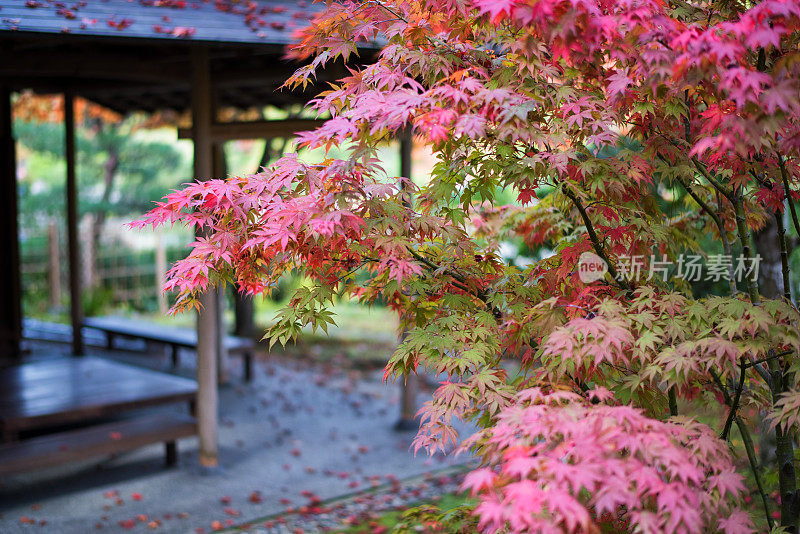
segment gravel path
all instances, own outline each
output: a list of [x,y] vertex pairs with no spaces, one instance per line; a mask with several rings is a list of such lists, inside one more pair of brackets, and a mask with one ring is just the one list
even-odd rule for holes
[[[209,474],[198,467],[196,438],[179,442],[179,468],[167,470],[163,466],[163,446],[157,445],[140,449],[131,453],[0,480],[0,533],[51,532],[61,534],[85,534],[93,532],[206,532],[285,512],[286,508],[306,505],[311,494],[323,502],[396,479],[402,480],[467,460],[440,456],[414,455],[409,451],[414,432],[397,433],[392,428],[399,415],[399,385],[382,383],[380,371],[343,371],[339,366],[311,364],[272,357],[257,364],[255,381],[247,386],[236,382],[220,390],[220,469]],[[124,358],[129,362],[164,369],[170,364],[166,354],[161,360],[130,353]],[[187,367],[181,371],[190,376],[193,370]],[[194,358],[186,357],[182,361],[190,365]],[[424,402],[426,394],[422,392],[418,403]],[[111,356],[98,350],[97,355]]]
[[371,490],[325,502],[320,501],[316,495],[308,494],[306,504],[298,508],[289,508],[283,513],[252,521],[224,531],[227,534],[239,533],[254,534],[305,534],[327,532],[345,525],[362,524],[382,513],[393,510],[404,510],[418,503],[431,501],[444,494],[457,492],[466,470],[466,465],[428,472],[421,476],[416,476],[402,481],[393,476],[387,477],[385,483],[381,484],[378,478],[374,479],[375,487]]

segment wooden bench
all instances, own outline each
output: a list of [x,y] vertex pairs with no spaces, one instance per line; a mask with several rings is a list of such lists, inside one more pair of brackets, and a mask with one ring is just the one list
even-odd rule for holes
[[[197,350],[197,333],[194,329],[170,327],[154,323],[131,319],[115,317],[91,317],[84,320],[84,326],[101,331],[106,335],[108,349],[114,349],[114,339],[119,336],[164,344],[171,347],[171,357],[173,367],[177,367],[179,360],[179,349]],[[254,344],[251,339],[234,336],[226,336],[223,343],[229,354],[241,356],[243,360],[244,372],[244,380],[251,381],[253,373],[253,360]]]
[[[194,406],[198,387],[195,381],[95,357],[84,356],[70,358],[56,357],[0,369],[0,434],[5,444],[0,445],[0,474],[11,474],[91,457],[118,453],[154,443],[166,443],[167,463],[173,464],[177,459],[176,440],[197,433],[196,424],[191,416],[160,411],[142,414],[141,410],[176,404]],[[83,426],[77,429],[52,433],[56,428]]]
[[197,383],[192,380],[99,358],[85,356],[70,358],[56,358],[28,363],[0,370],[0,434],[5,442],[16,441],[25,433],[38,432],[57,426],[80,424],[97,419],[115,417],[132,410],[179,403],[191,404],[196,399]]
[[24,441],[0,445],[0,476],[14,474],[102,456],[117,454],[155,443],[165,442],[166,465],[171,466],[177,463],[177,453],[176,440],[198,434],[195,419],[187,415],[163,413],[137,417],[132,419],[115,422],[29,439]]

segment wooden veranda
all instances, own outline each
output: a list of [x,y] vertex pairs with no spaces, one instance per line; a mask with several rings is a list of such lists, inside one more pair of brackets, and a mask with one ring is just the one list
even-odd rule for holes
[[[287,137],[300,130],[317,126],[317,121],[263,121],[243,123],[218,123],[218,110],[229,108],[245,109],[269,105],[283,107],[308,101],[317,89],[309,88],[307,92],[278,91],[278,87],[298,66],[282,59],[293,29],[309,21],[311,8],[302,0],[236,2],[232,0],[186,3],[115,0],[92,0],[67,8],[53,3],[0,0],[0,174],[4,190],[0,202],[0,243],[6,256],[0,267],[0,362],[13,363],[21,359],[22,323],[17,212],[16,162],[12,123],[11,93],[22,90],[64,94],[65,109],[66,191],[66,224],[68,239],[73,354],[83,355],[81,288],[76,173],[74,98],[81,97],[123,114],[139,111],[191,110],[191,128],[182,132],[194,141],[194,175],[198,180],[211,178],[219,168],[219,148],[224,140]],[[197,413],[201,463],[208,467],[217,465],[217,401],[218,359],[222,350],[219,294],[211,292],[201,296],[203,307],[197,318]],[[342,65],[328,69],[317,81],[333,80],[347,73]],[[407,143],[402,158],[406,176],[411,163]],[[369,53],[362,55],[361,61],[369,61]]]

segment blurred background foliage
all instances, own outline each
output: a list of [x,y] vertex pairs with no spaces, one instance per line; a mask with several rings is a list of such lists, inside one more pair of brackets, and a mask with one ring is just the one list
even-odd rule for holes
[[[192,180],[192,143],[177,138],[177,126],[187,126],[187,118],[170,114],[121,116],[80,99],[76,100],[76,134],[79,223],[84,288],[83,303],[86,315],[134,315],[176,324],[193,324],[194,316],[164,317],[170,299],[159,296],[159,271],[187,254],[192,233],[181,227],[157,232],[136,232],[126,229],[125,223],[142,214],[170,190]],[[63,106],[60,96],[16,95],[14,129],[17,147],[20,241],[22,258],[23,308],[25,316],[56,322],[67,322],[69,300],[65,221],[66,211]],[[230,141],[224,147],[227,174],[236,175],[251,174],[283,153],[297,150],[290,139]],[[336,310],[347,326],[339,334],[347,338],[376,337],[394,340],[397,324],[389,310],[368,311],[353,303],[341,303]],[[305,281],[287,277],[269,298],[255,301],[255,320],[258,330],[268,325],[277,309],[285,303],[293,289]],[[223,111],[225,120],[303,116],[302,108],[283,110],[268,108],[243,112]],[[393,142],[381,154],[388,173],[399,174],[399,147]],[[324,158],[322,151],[300,151],[300,157],[311,160]],[[415,152],[415,166],[425,167],[427,155]],[[226,316],[232,322],[232,298]]]
[[[167,265],[187,255],[192,233],[180,227],[157,232],[132,232],[123,225],[148,210],[152,204],[170,190],[192,180],[192,143],[178,138],[176,126],[187,126],[187,117],[171,114],[121,116],[83,100],[76,100],[77,171],[84,287],[84,307],[87,315],[136,314],[177,323],[192,324],[193,316],[162,318],[170,301],[159,293],[159,275]],[[25,315],[65,323],[68,298],[65,223],[65,175],[63,105],[61,98],[24,93],[16,96],[14,129],[17,145],[20,239],[21,244]],[[291,139],[230,141],[224,145],[227,174],[240,175],[252,173],[285,152],[297,151]],[[388,310],[364,310],[355,303],[345,302],[337,306],[339,335],[349,338],[394,338],[397,321]],[[558,243],[547,243],[530,249],[519,236],[507,235],[496,245],[505,262],[522,267],[552,254]],[[277,309],[285,303],[292,289],[305,282],[288,276],[269,298],[255,300],[256,332],[268,325]],[[681,188],[671,187],[668,181],[654,175],[652,185],[665,212],[677,217],[688,209],[692,201]],[[244,111],[223,111],[223,120],[277,119],[306,115],[301,107],[285,110],[270,108]],[[418,185],[424,186],[436,161],[425,147],[414,146],[412,176]],[[490,182],[488,192],[495,205],[519,206],[518,192]],[[390,142],[379,154],[390,177],[400,175],[399,146]],[[692,283],[690,290],[697,296],[725,292],[726,281]],[[701,248],[709,254],[723,254],[717,238],[700,235]],[[299,156],[309,161],[322,160],[324,152],[300,150]],[[536,194],[541,200],[551,192],[547,187],[540,187]],[[333,148],[329,157],[343,156],[343,151]],[[800,262],[796,246],[791,261]],[[231,299],[227,317],[233,316]],[[797,245],[797,236],[791,235],[792,244]]]

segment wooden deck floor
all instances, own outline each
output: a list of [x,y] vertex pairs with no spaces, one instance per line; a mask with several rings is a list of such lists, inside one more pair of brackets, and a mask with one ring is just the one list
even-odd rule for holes
[[38,429],[50,426],[75,423],[116,415],[124,411],[170,403],[191,401],[196,397],[197,386],[195,381],[98,358],[85,356],[38,361],[0,370],[0,429],[4,441],[14,441],[21,431]]

